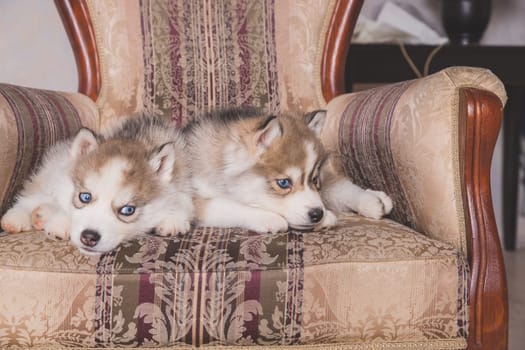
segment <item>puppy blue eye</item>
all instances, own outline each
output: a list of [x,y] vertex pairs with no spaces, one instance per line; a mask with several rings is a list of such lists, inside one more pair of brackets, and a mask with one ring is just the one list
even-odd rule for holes
[[288,189],[290,188],[292,184],[290,179],[286,178],[282,179],[277,179],[276,182],[278,186],[282,189]]
[[91,194],[87,192],[82,192],[80,193],[79,194],[79,199],[82,203],[86,204],[90,202],[92,198]]
[[133,206],[128,205],[124,206],[119,209],[119,213],[122,215],[126,216],[130,216],[134,214],[136,208]]

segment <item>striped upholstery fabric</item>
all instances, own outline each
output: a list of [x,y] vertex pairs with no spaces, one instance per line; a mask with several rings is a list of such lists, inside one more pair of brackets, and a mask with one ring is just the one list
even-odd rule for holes
[[143,36],[145,76],[144,104],[146,110],[153,111],[169,117],[173,117],[179,125],[183,123],[183,118],[191,118],[198,113],[217,106],[244,106],[263,105],[276,112],[279,106],[276,51],[275,46],[275,23],[273,15],[274,1],[248,1],[244,0],[224,1],[163,1],[145,0],[140,2]]
[[89,12],[95,29],[97,46],[101,64],[102,89],[97,102],[100,109],[102,126],[110,125],[116,119],[143,112],[164,116],[183,126],[201,112],[228,106],[258,106],[270,111],[301,112],[318,109],[325,104],[321,91],[319,70],[327,23],[335,6],[335,0],[207,0],[185,1],[153,0],[124,0],[106,1],[88,0]]
[[381,349],[422,349],[457,349],[465,347],[467,324],[467,267],[463,257],[453,246],[430,239],[390,220],[377,221],[350,214],[342,219],[340,227],[320,234],[294,232],[275,234],[259,234],[237,229],[196,228],[188,234],[166,239],[152,236],[130,242],[99,258],[83,256],[67,242],[49,240],[40,232],[0,236],[0,281],[3,291],[0,300],[0,346],[107,347],[181,347],[188,346],[313,345],[336,346],[341,349],[370,349],[370,343]]
[[98,126],[95,106],[87,97],[76,94],[68,94],[21,87],[5,84],[0,84],[0,141],[2,152],[0,152],[0,216],[8,209],[14,196],[20,189],[23,182],[39,163],[46,148],[59,140],[73,135],[83,125],[94,129]]
[[393,119],[393,111],[400,97],[406,90],[408,83],[404,83],[388,85],[361,93],[348,104],[342,116],[339,128],[339,152],[341,156],[345,172],[355,183],[364,188],[370,188],[384,191],[390,195],[395,205],[389,217],[417,230],[416,222],[406,197],[403,192],[396,169],[391,149],[390,135]]

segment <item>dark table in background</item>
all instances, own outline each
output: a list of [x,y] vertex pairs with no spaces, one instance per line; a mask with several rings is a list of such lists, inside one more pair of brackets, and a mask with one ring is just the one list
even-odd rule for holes
[[[429,73],[433,73],[450,66],[472,66],[488,68],[502,80],[507,91],[508,99],[504,112],[503,129],[504,140],[503,171],[503,209],[504,245],[507,250],[514,250],[516,245],[517,203],[518,191],[520,152],[520,136],[522,125],[522,120],[525,116],[525,46],[495,46],[473,45],[460,46],[452,45],[444,45],[433,58],[430,65]],[[395,44],[351,44],[346,69],[346,80],[348,92],[352,90],[353,83],[386,83],[397,82],[417,78],[401,51],[400,46]],[[422,72],[426,60],[436,46],[418,45],[405,45],[408,54],[418,68]]]

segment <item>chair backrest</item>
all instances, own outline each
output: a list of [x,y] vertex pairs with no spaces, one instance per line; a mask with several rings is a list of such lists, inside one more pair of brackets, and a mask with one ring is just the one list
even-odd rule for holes
[[199,112],[226,106],[258,106],[273,112],[293,113],[322,108],[328,100],[344,92],[344,68],[350,39],[363,0],[138,0],[55,0],[73,46],[79,71],[79,91],[86,94],[96,101],[100,111],[102,128],[121,117],[139,113],[153,113],[173,119],[179,126],[183,126]]

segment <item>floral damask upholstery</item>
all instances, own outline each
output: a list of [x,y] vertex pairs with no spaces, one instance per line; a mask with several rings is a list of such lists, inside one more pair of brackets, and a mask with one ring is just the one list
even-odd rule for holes
[[430,239],[390,220],[375,221],[355,215],[348,215],[343,219],[339,228],[322,234],[292,232],[277,234],[258,234],[237,229],[197,228],[187,235],[166,239],[153,236],[124,244],[116,250],[99,258],[83,256],[67,242],[52,242],[39,232],[27,233],[2,237],[0,248],[0,283],[4,286],[0,306],[0,346],[81,346],[90,347],[216,345],[279,345],[339,343],[356,346],[366,340],[385,345],[402,342],[409,348],[416,348],[423,342],[436,348],[460,348],[464,346],[467,321],[467,307],[464,293],[468,275],[464,258],[453,246]]
[[321,137],[325,145],[340,162],[342,171],[359,185],[386,191],[395,201],[393,213],[381,221],[343,213],[337,228],[319,233],[290,232],[277,234],[263,234],[232,228],[194,227],[189,234],[167,239],[151,236],[126,243],[111,252],[98,257],[83,256],[66,241],[52,241],[39,231],[0,236],[0,348],[111,348],[134,347],[169,349],[208,346],[237,349],[257,346],[322,349],[466,349],[469,327],[469,290],[471,281],[460,161],[459,88],[470,87],[494,92],[503,105],[506,98],[502,83],[485,69],[457,67],[424,78],[324,100],[319,75],[322,50],[336,0],[216,0],[178,1],[158,0],[86,0],[86,4],[95,35],[102,84],[95,102],[79,93],[61,93],[0,84],[0,135],[2,145],[0,175],[0,215],[7,209],[20,185],[39,161],[47,145],[74,134],[83,125],[99,131],[133,114],[145,112],[168,118],[181,127],[204,111],[228,105],[258,105],[270,111],[298,113],[325,107],[329,116]]

